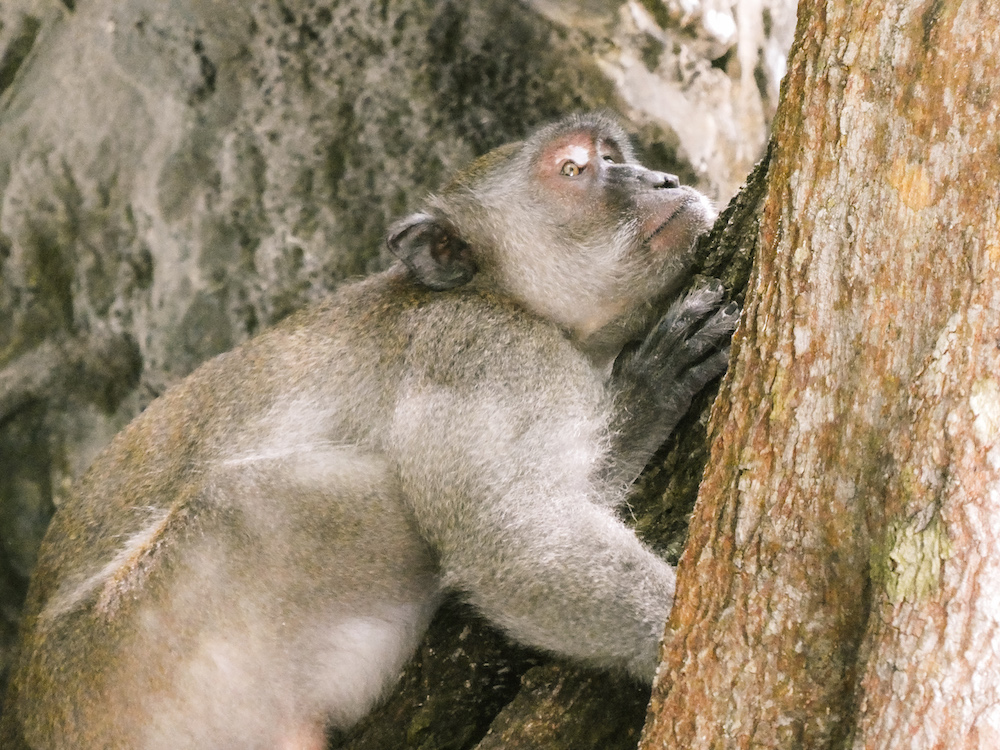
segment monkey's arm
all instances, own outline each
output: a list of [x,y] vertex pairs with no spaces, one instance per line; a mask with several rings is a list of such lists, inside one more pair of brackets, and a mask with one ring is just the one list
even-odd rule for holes
[[710,382],[725,372],[729,357],[729,342],[738,322],[739,308],[734,302],[723,308],[723,287],[717,282],[708,282],[697,286],[673,304],[637,347],[620,355],[613,368],[611,386],[615,393],[616,413],[612,425],[613,447],[610,480],[630,485],[648,462],[652,455],[666,440],[689,408],[694,397]]
[[[518,640],[600,666],[625,668],[644,681],[651,681],[656,666],[658,645],[673,598],[675,577],[672,568],[647,549],[612,511],[618,497],[607,497],[598,476],[606,457],[606,395],[598,377],[555,331],[543,346],[536,340],[505,340],[502,356],[479,355],[470,347],[461,366],[433,365],[462,359],[457,347],[428,360],[430,372],[405,384],[395,419],[393,442],[406,495],[423,535],[437,551],[446,585],[464,592],[479,610]],[[551,358],[546,350],[549,345],[566,349]]]

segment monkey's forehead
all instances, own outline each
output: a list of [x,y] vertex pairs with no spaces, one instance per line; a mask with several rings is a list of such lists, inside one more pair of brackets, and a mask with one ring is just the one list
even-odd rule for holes
[[537,131],[531,139],[531,145],[536,147],[574,133],[587,133],[595,140],[603,139],[615,143],[626,156],[631,156],[631,140],[628,134],[616,118],[604,113],[597,112],[593,113],[574,114],[557,121]]
[[517,141],[500,146],[477,158],[452,178],[442,190],[445,195],[476,186],[484,178],[499,171],[501,166],[523,156],[531,162],[550,153],[550,146],[564,140],[569,143],[575,143],[579,150],[570,155],[564,155],[561,159],[572,159],[582,165],[591,157],[584,154],[597,144],[603,143],[627,161],[634,161],[635,157],[630,138],[616,119],[603,113],[588,113],[571,115],[539,129],[526,141]]
[[519,141],[500,146],[477,158],[464,169],[454,175],[444,189],[445,193],[473,185],[485,175],[493,171],[500,165],[506,162],[521,150],[524,144]]
[[593,162],[609,159],[616,163],[630,163],[635,161],[628,143],[623,144],[611,134],[604,132],[593,132],[589,129],[570,130],[554,138],[550,143],[542,145],[534,159],[534,163],[543,169],[558,168],[569,160],[579,166],[584,167]]

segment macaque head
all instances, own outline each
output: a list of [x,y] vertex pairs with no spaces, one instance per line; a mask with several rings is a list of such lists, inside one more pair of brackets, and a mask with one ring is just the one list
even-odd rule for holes
[[401,221],[390,230],[388,245],[422,284],[437,291],[467,285],[510,296],[530,310],[562,327],[584,348],[599,358],[613,354],[653,317],[653,302],[676,291],[691,264],[695,240],[710,227],[715,214],[707,198],[693,189],[680,186],[676,176],[648,169],[637,162],[626,132],[612,119],[602,115],[571,116],[537,131],[525,141],[502,146],[480,158],[427,201],[424,210]]

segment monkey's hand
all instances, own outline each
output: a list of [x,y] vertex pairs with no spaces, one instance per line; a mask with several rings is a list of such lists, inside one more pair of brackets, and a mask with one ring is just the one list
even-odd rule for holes
[[667,439],[690,406],[692,399],[710,382],[724,373],[728,365],[730,340],[738,322],[740,310],[735,302],[723,305],[723,285],[714,279],[698,285],[674,303],[638,346],[621,354],[616,361],[612,374],[612,385],[616,390],[616,400],[619,407],[616,428],[618,469],[634,478],[658,447]]

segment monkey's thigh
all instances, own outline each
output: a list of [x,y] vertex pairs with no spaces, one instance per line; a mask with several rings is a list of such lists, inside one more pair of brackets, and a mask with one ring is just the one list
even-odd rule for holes
[[215,746],[219,736],[242,747],[274,746],[310,725],[349,726],[360,718],[395,680],[423,633],[440,597],[434,561],[401,500],[398,485],[385,460],[351,446],[298,451],[294,456],[230,462],[219,467],[205,491],[207,513],[199,529],[184,540],[184,554],[175,556],[164,594],[141,615],[142,635],[137,641],[136,656],[158,652],[169,657],[158,667],[169,676],[170,686],[149,707],[152,727],[162,727],[163,737],[174,741],[177,727],[188,727],[192,745]]

